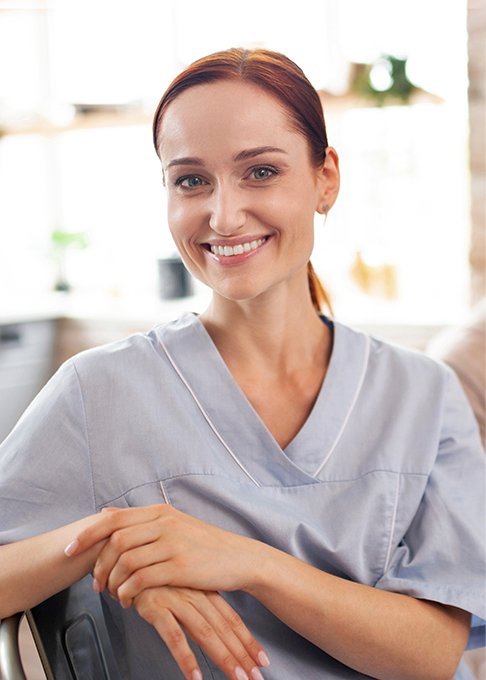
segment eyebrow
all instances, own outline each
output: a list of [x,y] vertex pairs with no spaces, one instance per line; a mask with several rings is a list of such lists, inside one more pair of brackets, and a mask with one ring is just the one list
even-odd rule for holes
[[181,165],[189,165],[202,166],[203,164],[202,160],[198,158],[182,157],[183,158],[178,158],[171,161],[167,164],[167,168],[174,166]]
[[[281,148],[269,146],[263,146],[241,151],[232,159],[237,162],[254,158],[265,153],[278,153],[287,154],[287,152]],[[199,166],[199,167],[203,166],[203,162],[200,158],[194,157],[183,157],[174,159],[168,163],[166,167],[167,169],[174,166],[184,165]]]
[[255,157],[262,154],[267,153],[280,153],[287,154],[287,152],[280,148],[268,146],[264,146],[251,149],[245,150],[241,152],[234,157],[235,161],[247,160]]

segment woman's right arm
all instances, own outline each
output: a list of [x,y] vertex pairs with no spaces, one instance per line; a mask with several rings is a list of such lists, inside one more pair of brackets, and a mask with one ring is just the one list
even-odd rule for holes
[[[136,607],[142,617],[154,626],[166,643],[188,680],[203,680],[195,656],[188,645],[182,626],[190,637],[199,644],[228,677],[234,679],[244,678],[261,679],[257,665],[267,665],[265,653],[261,662],[262,648],[249,632],[234,611],[218,593],[170,587],[146,590],[137,599]],[[68,557],[64,551],[71,538],[102,519],[98,513],[50,532],[0,547],[0,619],[30,608],[71,585],[93,570],[96,560],[108,539],[101,540],[80,555]]]
[[30,608],[81,579],[93,569],[96,560],[106,541],[100,541],[87,551],[75,558],[68,558],[64,553],[65,546],[77,532],[86,528],[96,521],[96,515],[85,518],[50,532],[0,547],[0,619]]

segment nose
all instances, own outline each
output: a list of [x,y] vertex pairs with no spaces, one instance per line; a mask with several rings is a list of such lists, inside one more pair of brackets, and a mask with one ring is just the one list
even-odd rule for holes
[[209,224],[212,230],[223,236],[230,236],[235,234],[245,225],[246,219],[246,212],[243,203],[243,197],[237,187],[219,186],[212,193],[211,198]]

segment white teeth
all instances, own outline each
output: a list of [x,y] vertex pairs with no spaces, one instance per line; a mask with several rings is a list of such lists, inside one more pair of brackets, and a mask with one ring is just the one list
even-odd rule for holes
[[264,237],[263,239],[255,240],[243,244],[239,244],[233,247],[229,246],[211,246],[211,253],[218,255],[231,256],[244,253],[256,249],[263,244],[266,240]]

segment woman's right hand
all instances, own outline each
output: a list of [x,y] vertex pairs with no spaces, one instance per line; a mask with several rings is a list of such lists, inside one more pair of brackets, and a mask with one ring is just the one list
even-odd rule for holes
[[202,675],[195,656],[189,646],[183,627],[186,632],[231,680],[264,680],[257,666],[268,666],[268,660],[262,648],[247,629],[238,615],[219,593],[171,586],[163,586],[146,589],[134,598],[134,606],[142,617],[155,628],[167,646],[187,680],[202,680]]

